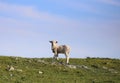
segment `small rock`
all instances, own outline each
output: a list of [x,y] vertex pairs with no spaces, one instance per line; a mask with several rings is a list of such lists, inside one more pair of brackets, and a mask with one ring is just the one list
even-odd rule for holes
[[42,60],[38,60],[37,62],[45,63],[44,62],[46,61]]
[[22,69],[16,69],[16,71],[21,72],[22,72]]
[[113,72],[115,70],[113,69],[109,69],[110,72]]
[[112,73],[117,73],[115,74],[119,73],[113,69],[109,69],[108,71],[110,71]]
[[67,65],[69,68],[76,69],[76,66],[72,65]]
[[103,69],[109,69],[107,67],[103,66]]
[[14,71],[15,70],[13,66],[8,66],[8,71]]
[[44,63],[45,64],[49,64],[43,60],[37,60],[37,62]]
[[15,57],[15,60],[18,60],[18,57]]
[[13,75],[14,74],[10,74],[11,78]]
[[43,74],[43,72],[41,71],[39,71],[39,74]]
[[115,71],[113,72],[116,74],[119,72]]
[[89,66],[81,65],[77,65],[77,69],[78,68],[90,69],[90,68],[87,67]]
[[83,65],[82,64],[82,68],[89,69],[87,66]]

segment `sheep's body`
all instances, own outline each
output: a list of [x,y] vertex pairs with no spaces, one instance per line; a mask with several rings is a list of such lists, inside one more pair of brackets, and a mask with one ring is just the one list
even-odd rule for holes
[[69,59],[70,47],[67,45],[59,45],[61,46],[57,45],[57,41],[53,40],[55,41],[50,41],[51,45],[51,49],[54,54],[54,57],[52,58],[57,58],[58,60],[58,54],[61,54],[59,53],[64,54],[65,54],[67,60],[66,61],[67,65],[69,63]]

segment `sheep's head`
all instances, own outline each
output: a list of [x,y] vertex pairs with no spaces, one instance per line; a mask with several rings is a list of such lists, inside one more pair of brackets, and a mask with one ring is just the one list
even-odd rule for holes
[[59,43],[55,40],[51,41],[49,41],[51,44],[51,48],[54,54],[55,50],[56,46],[57,48],[57,43]]

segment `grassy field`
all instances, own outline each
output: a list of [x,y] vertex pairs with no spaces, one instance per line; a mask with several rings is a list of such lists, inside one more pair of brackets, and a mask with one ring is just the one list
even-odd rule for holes
[[120,61],[119,59],[115,59],[93,58],[80,59],[74,58],[70,59],[70,65],[66,65],[62,63],[65,63],[65,59],[60,59],[60,60],[58,63],[57,61],[53,63],[52,60],[52,58],[28,58],[5,56],[0,56],[0,83],[120,83]]

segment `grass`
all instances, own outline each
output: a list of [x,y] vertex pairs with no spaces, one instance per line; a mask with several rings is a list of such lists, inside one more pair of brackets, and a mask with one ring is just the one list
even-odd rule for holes
[[[88,67],[88,69],[84,68],[69,68],[68,66],[62,65],[58,62],[56,61],[53,65],[52,62],[52,58],[28,58],[16,57],[4,56],[0,56],[0,83],[120,83],[120,61],[119,59],[99,58],[92,58],[80,59],[74,58],[70,59],[70,64],[79,66],[83,65]],[[12,66],[16,69],[15,70],[11,71],[8,71],[8,65],[11,66]],[[61,61],[65,62],[65,59],[60,59],[60,63]],[[22,70],[23,71],[18,71],[18,70]],[[41,72],[43,73],[38,73]]]

